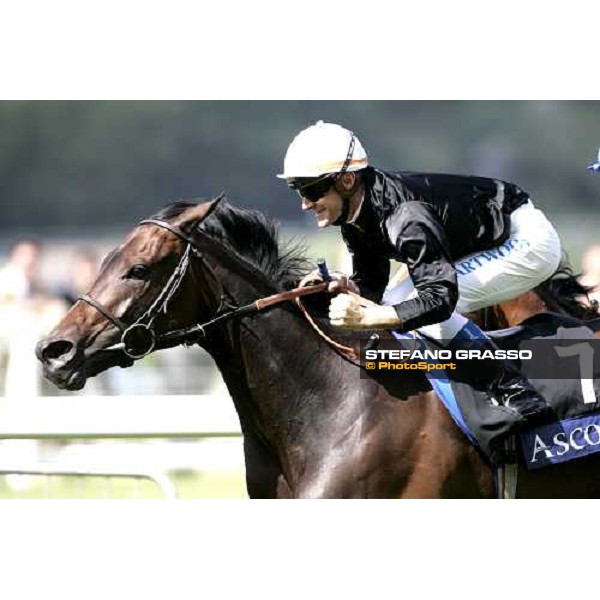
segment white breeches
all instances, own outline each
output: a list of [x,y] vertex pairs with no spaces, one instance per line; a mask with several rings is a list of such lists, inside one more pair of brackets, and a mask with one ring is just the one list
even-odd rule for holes
[[[419,329],[424,335],[440,340],[451,340],[467,321],[460,313],[470,312],[513,299],[537,286],[555,272],[561,259],[561,243],[553,226],[541,211],[529,202],[514,211],[511,215],[511,225],[509,238],[502,245],[488,251],[476,253],[459,260],[454,264],[457,274],[459,297],[455,312],[448,320]],[[416,296],[417,292],[409,278],[385,290],[382,304],[396,304]]]

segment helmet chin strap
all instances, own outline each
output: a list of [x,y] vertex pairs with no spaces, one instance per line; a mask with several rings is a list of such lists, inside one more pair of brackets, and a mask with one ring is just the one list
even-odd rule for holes
[[344,195],[342,198],[342,211],[339,217],[331,224],[335,226],[340,226],[347,222],[350,210],[350,197]]
[[349,166],[354,152],[355,142],[355,136],[353,132],[351,132],[351,137],[346,158],[340,171],[335,177],[335,188],[342,199],[342,211],[339,217],[331,224],[335,226],[340,226],[347,222],[350,210],[350,200],[358,188],[358,183],[355,177],[355,183],[350,190],[338,190],[337,183],[341,183],[341,179]]
[[360,185],[359,181],[355,178],[354,184],[350,190],[345,190],[339,191],[336,185],[336,190],[340,195],[342,199],[342,211],[339,217],[331,224],[335,226],[340,226],[347,222],[350,215],[350,201],[351,199],[357,191]]

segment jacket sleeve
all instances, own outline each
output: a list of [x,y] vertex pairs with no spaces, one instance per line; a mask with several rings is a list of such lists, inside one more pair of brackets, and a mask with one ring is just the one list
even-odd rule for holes
[[449,318],[454,310],[458,299],[458,289],[456,272],[450,259],[449,244],[446,233],[438,217],[428,205],[422,202],[405,202],[386,219],[387,232],[396,252],[396,259],[406,264],[417,293],[416,297],[403,301],[394,307],[403,324],[400,331],[410,331],[423,326],[441,322]]
[[390,270],[389,258],[379,257],[375,257],[364,248],[358,248],[350,251],[352,255],[353,273],[350,278],[358,287],[362,296],[379,304],[389,280]]

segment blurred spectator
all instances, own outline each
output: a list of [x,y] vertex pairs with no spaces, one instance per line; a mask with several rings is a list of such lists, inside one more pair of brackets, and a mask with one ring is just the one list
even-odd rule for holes
[[588,294],[590,300],[600,302],[600,245],[592,245],[585,252],[582,259],[582,275],[580,279],[580,283],[592,289]]
[[22,240],[15,243],[10,249],[8,262],[0,271],[0,301],[7,302],[23,300],[32,297],[40,292],[37,280],[37,271],[40,255],[40,244],[33,240]]
[[52,328],[65,312],[66,306],[63,302],[47,294],[39,283],[38,268],[41,256],[41,248],[38,242],[28,239],[24,239],[15,243],[10,250],[8,261],[0,270],[0,350],[3,355],[4,373],[4,396],[16,399],[20,397],[35,396],[40,394],[41,386],[40,369],[34,353],[35,343]]
[[66,301],[70,306],[76,302],[79,295],[89,292],[89,291],[97,276],[99,265],[99,261],[98,256],[95,251],[89,248],[82,248],[75,252],[72,267],[70,271],[71,276],[71,280],[63,289],[59,290],[58,295]]

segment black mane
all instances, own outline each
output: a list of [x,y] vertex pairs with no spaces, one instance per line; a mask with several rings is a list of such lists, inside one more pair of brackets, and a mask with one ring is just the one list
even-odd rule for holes
[[[201,229],[243,258],[258,269],[280,289],[292,289],[310,268],[309,262],[305,255],[305,244],[294,242],[284,244],[280,242],[278,224],[258,211],[234,207],[225,200],[221,200],[216,208],[205,221],[200,224]],[[167,206],[150,218],[162,220],[169,220],[179,215],[195,203],[178,201]]]
[[554,274],[534,290],[544,302],[550,311],[566,314],[582,320],[598,319],[598,314],[595,306],[588,306],[582,301],[591,289],[581,284],[570,266],[567,258],[565,257]]

